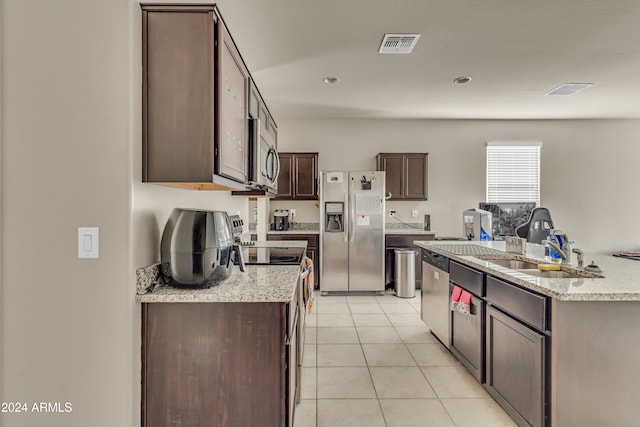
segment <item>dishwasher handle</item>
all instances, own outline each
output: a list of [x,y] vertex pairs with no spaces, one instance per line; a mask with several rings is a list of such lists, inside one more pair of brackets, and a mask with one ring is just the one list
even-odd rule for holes
[[447,273],[449,273],[449,258],[447,257],[425,249],[422,249],[422,262],[434,266],[434,267]]

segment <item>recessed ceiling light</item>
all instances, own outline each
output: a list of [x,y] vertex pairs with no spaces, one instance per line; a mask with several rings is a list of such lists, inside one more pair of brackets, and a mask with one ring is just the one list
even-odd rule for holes
[[565,83],[544,94],[549,95],[568,96],[585,89],[593,85],[593,83]]
[[327,84],[335,84],[339,82],[339,78],[332,76],[328,76],[323,79],[323,82]]
[[461,76],[454,79],[453,82],[457,84],[464,84],[469,82],[473,79],[471,77],[465,76]]

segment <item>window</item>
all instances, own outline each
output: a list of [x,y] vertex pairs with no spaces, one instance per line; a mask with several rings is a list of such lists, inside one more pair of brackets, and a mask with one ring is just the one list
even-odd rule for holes
[[543,144],[539,142],[528,143],[508,142],[487,142],[487,187],[486,202],[493,203],[534,202],[539,206],[540,198],[540,148]]

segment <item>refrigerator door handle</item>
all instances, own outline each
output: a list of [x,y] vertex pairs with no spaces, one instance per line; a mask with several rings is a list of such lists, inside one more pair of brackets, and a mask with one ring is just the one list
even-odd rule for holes
[[350,217],[349,242],[353,242],[354,240],[355,228],[355,195],[352,195],[351,197],[349,209]]
[[[343,227],[345,228],[343,233],[344,237],[344,242],[348,244],[348,236],[349,236],[352,224],[351,225],[350,220],[347,220],[343,219]],[[350,207],[349,202],[348,192],[344,192],[343,199],[344,197],[344,206],[345,212],[349,212]]]

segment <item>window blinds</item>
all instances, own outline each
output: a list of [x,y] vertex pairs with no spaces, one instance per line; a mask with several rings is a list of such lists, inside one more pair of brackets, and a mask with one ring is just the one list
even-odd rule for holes
[[486,199],[487,203],[533,202],[539,205],[540,199],[540,151],[541,143],[502,143],[488,142],[487,147],[487,190]]

